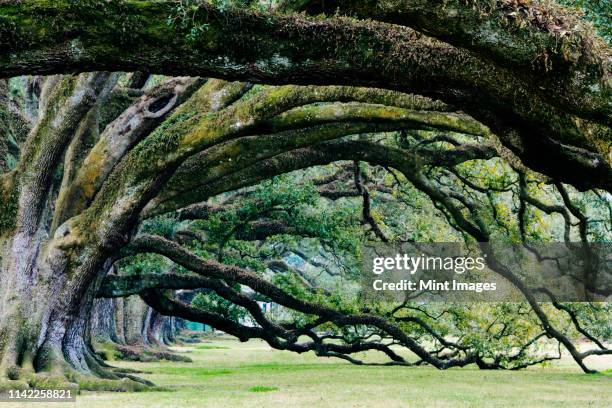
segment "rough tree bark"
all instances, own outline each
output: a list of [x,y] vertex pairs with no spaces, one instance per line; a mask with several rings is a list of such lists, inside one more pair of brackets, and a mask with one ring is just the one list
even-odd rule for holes
[[[185,186],[194,181],[187,179],[194,162],[208,166],[218,181],[235,171],[235,163],[244,166],[288,150],[362,131],[396,130],[405,128],[450,130],[485,135],[489,130],[464,114],[449,112],[446,106],[420,98],[388,91],[341,87],[324,88],[291,86],[265,89],[250,98],[240,99],[251,88],[248,84],[209,80],[202,86],[198,80],[172,79],[143,94],[99,132],[91,116],[99,114],[104,101],[112,95],[117,75],[105,73],[91,73],[78,76],[52,77],[45,82],[39,120],[30,133],[15,171],[3,175],[2,226],[2,270],[0,274],[0,358],[0,374],[4,380],[19,384],[36,385],[41,379],[77,382],[87,374],[113,380],[125,375],[110,369],[97,357],[88,343],[88,330],[97,285],[110,268],[119,248],[128,242],[144,207],[165,189],[175,173],[183,173],[175,179]],[[107,382],[111,389],[137,386],[133,384]],[[129,343],[132,336],[118,328],[117,337]],[[61,180],[52,177],[63,161],[64,174]],[[364,102],[367,100],[386,102],[389,106]],[[317,101],[329,103],[309,106]],[[312,120],[321,124],[312,128]],[[205,150],[204,156],[194,157]]]
[[[33,1],[0,4],[5,54],[0,69],[0,75],[113,69],[137,70],[178,75],[200,75],[278,84],[283,83],[352,84],[390,88],[428,95],[456,105],[487,125],[531,167],[583,188],[599,187],[610,190],[612,154],[610,147],[611,103],[610,48],[574,15],[566,10],[534,4],[515,26],[511,2],[436,2],[422,15],[423,3],[418,1],[368,2],[356,7],[350,2],[338,2],[341,11],[346,8],[346,14],[372,18],[383,22],[344,18],[310,19],[303,16],[260,13],[240,8],[216,8],[207,3],[187,3],[180,7],[173,2],[125,1],[75,4],[63,1]],[[455,45],[437,40],[405,27],[409,26]]]
[[137,296],[128,296],[112,299],[95,299],[91,320],[91,344],[96,353],[106,360],[121,359],[139,361],[156,361],[162,359],[177,361],[191,361],[189,358],[172,353],[166,348],[172,343],[174,336],[173,317],[164,316],[147,305]]
[[[2,206],[4,223],[2,227],[2,264],[0,284],[1,317],[0,322],[0,374],[5,378],[11,370],[17,378],[16,367],[20,366],[26,372],[33,372],[35,366],[42,367],[49,372],[61,370],[60,363],[72,357],[61,354],[63,337],[73,348],[80,347],[79,340],[70,333],[70,324],[83,328],[82,316],[75,314],[71,317],[58,308],[57,295],[62,288],[71,287],[79,297],[86,297],[87,287],[72,286],[65,280],[66,270],[70,269],[64,253],[53,245],[46,245],[43,238],[50,215],[48,195],[52,194],[53,174],[66,147],[77,130],[81,120],[94,105],[99,97],[104,97],[115,80],[114,76],[102,73],[63,78],[50,92],[48,105],[37,125],[30,133],[17,168],[6,176],[10,190]],[[77,367],[78,361],[71,361]]]

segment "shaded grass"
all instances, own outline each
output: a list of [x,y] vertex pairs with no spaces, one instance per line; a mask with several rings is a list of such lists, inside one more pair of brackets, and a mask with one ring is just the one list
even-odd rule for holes
[[[216,337],[210,345],[222,347],[218,349],[198,349],[198,346],[176,348],[175,351],[189,351],[194,363],[172,362],[116,362],[115,365],[150,372],[142,376],[161,387],[171,388],[173,392],[137,393],[119,393],[85,392],[77,398],[77,404],[48,404],[49,407],[105,408],[110,406],[133,407],[295,407],[312,408],[335,407],[482,407],[609,407],[612,400],[612,373],[597,375],[584,375],[571,362],[563,360],[547,367],[536,367],[520,372],[484,371],[472,367],[442,371],[428,368],[354,366],[340,360],[319,358],[310,353],[299,355],[294,353],[271,350],[265,343],[254,341],[244,343]],[[612,360],[603,360],[601,369],[610,368]],[[377,358],[362,354],[357,357]],[[37,407],[45,407],[40,402]]]
[[200,350],[213,350],[230,349],[230,347],[224,346],[215,345],[207,344],[200,344],[196,346],[195,345],[195,349]]
[[235,371],[233,370],[219,368],[210,369],[198,367],[181,367],[163,366],[153,371],[153,373],[158,375],[162,374],[171,375],[183,375],[197,377],[206,377],[217,376],[234,373]]

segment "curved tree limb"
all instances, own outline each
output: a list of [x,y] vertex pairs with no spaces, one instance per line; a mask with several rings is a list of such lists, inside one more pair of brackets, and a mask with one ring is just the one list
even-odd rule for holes
[[[31,0],[21,3],[16,12],[10,5],[0,6],[0,14],[6,21],[6,38],[25,38],[11,42],[8,51],[16,56],[0,67],[0,73],[54,72],[78,69],[120,69],[220,77],[270,83],[347,83],[398,89],[439,98],[464,110],[488,126],[530,166],[537,170],[584,187],[610,188],[610,139],[609,70],[594,74],[597,86],[590,85],[573,91],[557,89],[559,81],[542,81],[541,76],[517,75],[505,66],[492,64],[468,52],[417,34],[406,28],[384,23],[365,22],[340,18],[314,20],[299,16],[283,16],[236,8],[218,9],[206,3],[198,3],[191,14],[181,14],[172,2],[143,2],[127,1],[108,4],[104,7],[69,5],[62,1],[50,5]],[[96,21],[101,30],[86,30],[82,21]],[[607,62],[609,49],[603,44],[601,54],[592,58]],[[458,10],[466,12],[466,24],[472,16],[468,5]],[[118,35],[129,26],[130,38]],[[202,28],[195,37],[189,37],[194,27]],[[20,29],[25,18],[29,22],[28,31]],[[510,30],[500,26],[496,32],[502,34]],[[356,47],[339,47],[339,44],[360,44]],[[438,16],[452,21],[452,13]],[[581,78],[593,78],[591,69]],[[548,158],[542,158],[539,152],[549,151]],[[505,11],[491,10],[496,17]],[[575,174],[592,175],[578,178]]]

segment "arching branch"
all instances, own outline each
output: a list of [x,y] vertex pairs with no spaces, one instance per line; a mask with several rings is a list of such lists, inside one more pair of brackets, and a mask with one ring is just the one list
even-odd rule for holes
[[[449,13],[445,3],[438,3],[426,15],[436,15],[429,21],[413,18],[421,8],[412,9],[413,3],[398,1],[399,12],[376,8],[376,2],[354,10],[367,11],[367,16],[395,22],[392,16],[410,15],[404,22],[420,29],[439,23],[451,31],[446,35],[457,39],[457,48],[393,24],[334,17],[323,19],[260,13],[248,9],[215,7],[205,2],[198,3],[192,13],[180,14],[172,2],[123,1],[102,7],[59,1],[49,5],[30,0],[15,7],[9,2],[0,6],[0,14],[5,20],[5,38],[12,38],[4,49],[14,57],[6,58],[0,69],[4,75],[82,70],[142,70],[172,74],[209,76],[269,83],[359,84],[394,89],[431,96],[457,106],[488,126],[532,168],[584,188],[596,186],[610,190],[610,164],[609,159],[610,117],[609,48],[604,43],[590,48],[588,40],[597,41],[581,27],[566,38],[529,19],[526,28],[514,32],[502,23],[509,17],[503,3],[485,9],[497,24],[486,25],[497,35],[481,37],[475,33],[487,22],[469,5],[454,1]],[[558,81],[568,67],[562,63],[566,52],[549,52],[559,37],[562,44],[576,51],[578,63],[569,57],[572,81]],[[535,53],[555,61],[560,71],[541,75],[541,64],[531,64]],[[494,64],[488,60],[491,56],[513,60],[523,68],[519,75],[507,64]],[[551,11],[550,15],[561,15],[560,22],[571,24],[571,16],[561,11]],[[544,43],[538,46],[525,42],[530,35],[540,36]],[[483,53],[484,57],[460,49],[467,44]],[[495,45],[504,38],[517,42],[500,49]],[[85,22],[95,21],[100,30],[89,30]],[[500,39],[491,43],[474,40],[483,38]],[[522,44],[528,49],[524,54],[516,53]],[[462,24],[456,25],[456,15],[463,15]],[[129,38],[117,34],[127,30],[131,33]],[[193,27],[205,27],[194,36]],[[540,151],[548,151],[547,158],[540,157]],[[541,6],[526,8],[535,13]],[[585,78],[584,82],[576,82],[574,78]]]

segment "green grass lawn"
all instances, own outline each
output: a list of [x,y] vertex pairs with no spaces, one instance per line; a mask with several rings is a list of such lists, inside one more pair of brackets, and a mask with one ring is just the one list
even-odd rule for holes
[[[261,342],[239,343],[232,339],[219,338],[205,344],[176,348],[193,359],[193,363],[164,362],[156,363],[121,362],[114,364],[151,372],[143,376],[160,386],[167,387],[172,391],[133,393],[103,393],[85,392],[77,398],[77,404],[53,404],[31,403],[32,407],[153,407],[361,407],[523,407],[612,407],[612,374],[590,375],[581,374],[569,361],[562,361],[552,366],[535,368],[518,372],[486,371],[470,368],[439,371],[431,368],[381,367],[354,366],[339,360],[318,358],[312,354],[300,355],[272,350]],[[610,360],[599,360],[600,368],[610,365]],[[0,403],[0,407],[9,405]]]

